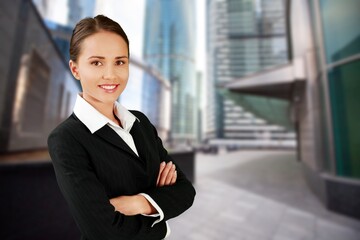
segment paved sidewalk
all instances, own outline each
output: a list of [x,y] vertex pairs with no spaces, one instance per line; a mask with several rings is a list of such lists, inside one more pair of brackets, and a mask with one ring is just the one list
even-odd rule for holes
[[208,155],[198,154],[196,158],[196,179],[195,186],[197,194],[193,207],[179,217],[169,221],[172,231],[170,240],[211,240],[216,239],[227,240],[360,240],[360,221],[327,211],[314,195],[310,191],[304,181],[301,171],[301,166],[296,160],[295,152],[290,151],[242,151],[238,152],[226,153],[218,155]]

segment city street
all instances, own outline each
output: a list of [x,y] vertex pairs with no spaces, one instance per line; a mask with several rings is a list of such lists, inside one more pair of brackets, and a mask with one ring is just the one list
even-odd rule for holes
[[327,211],[324,207],[308,188],[302,176],[301,165],[296,159],[295,151],[271,151],[259,150],[257,151],[242,151],[212,155],[196,154],[196,179],[195,186],[197,193],[193,207],[179,217],[169,221],[172,231],[170,240],[209,240],[214,239],[245,240],[360,240],[360,221]]
[[148,192],[164,210],[165,217],[183,211],[192,203],[194,194],[190,185],[156,189],[157,163],[169,159],[163,153],[163,146],[193,184],[197,193],[192,207],[180,215],[169,220],[171,240],[360,240],[360,80],[360,15],[359,0],[304,0],[294,1],[272,0],[146,0],[138,1],[116,0],[14,0],[0,2],[1,61],[0,66],[0,240],[50,240],[137,238],[148,239],[152,236],[164,237],[164,225],[150,229],[149,219],[130,216],[145,211],[128,211],[128,202],[120,198],[114,205],[117,213],[107,200],[121,196]]

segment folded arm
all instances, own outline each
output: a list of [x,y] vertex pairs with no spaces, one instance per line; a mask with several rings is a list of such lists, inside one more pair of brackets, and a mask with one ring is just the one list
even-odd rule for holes
[[85,150],[79,142],[68,132],[63,130],[53,132],[48,139],[49,152],[51,156],[57,179],[59,186],[82,233],[89,239],[160,239],[164,237],[166,233],[166,224],[164,223],[153,225],[153,219],[142,215],[138,215],[128,216],[115,210],[109,201],[103,185],[98,181]]
[[[131,216],[139,214],[148,215],[158,214],[159,213],[150,201],[142,194],[136,194],[138,195],[126,196],[120,196],[110,199],[110,203],[114,206],[115,210],[120,212],[127,216]],[[171,162],[166,163],[162,162],[160,165],[157,181],[157,187],[168,186],[175,184],[177,176],[176,170],[176,166]]]
[[179,167],[169,155],[167,151],[163,146],[162,141],[158,136],[156,129],[148,120],[150,130],[151,128],[155,137],[155,143],[159,153],[159,157],[167,163],[172,162],[176,169],[176,182],[171,185],[163,185],[160,187],[154,188],[144,192],[149,195],[154,201],[160,207],[164,214],[164,218],[159,220],[167,220],[175,217],[179,215],[185,211],[192,206],[196,193],[195,189],[191,183],[186,177]]

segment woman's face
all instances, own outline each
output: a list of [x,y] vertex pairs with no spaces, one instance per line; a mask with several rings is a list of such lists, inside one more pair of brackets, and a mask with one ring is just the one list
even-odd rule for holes
[[81,45],[80,53],[76,62],[70,61],[69,63],[71,71],[76,79],[80,80],[83,92],[83,98],[94,106],[99,105],[99,103],[103,103],[107,104],[114,103],[123,91],[125,88],[128,80],[129,72],[128,46],[122,37],[112,32],[105,31],[101,31],[90,36],[84,39]]

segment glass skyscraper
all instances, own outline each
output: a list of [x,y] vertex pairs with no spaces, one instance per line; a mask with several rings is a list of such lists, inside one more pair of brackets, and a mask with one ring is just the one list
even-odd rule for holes
[[70,49],[70,41],[72,33],[73,28],[69,26],[66,26],[55,23],[55,22],[44,19],[44,22],[47,28],[51,33],[51,35],[53,39],[64,58],[65,62],[68,62],[70,58],[69,47]]
[[[170,91],[170,83],[161,76],[160,73],[149,67],[143,64],[144,63],[134,56],[130,56],[130,60],[129,79],[125,90],[120,96],[120,101],[126,108],[141,111],[146,115],[157,130],[159,136],[164,142],[168,140],[170,124],[170,99],[171,95]],[[142,86],[149,86],[146,88]]]
[[96,0],[31,0],[36,6],[40,14],[43,18],[48,20],[55,21],[53,18],[54,13],[62,10],[57,9],[59,6],[66,7],[67,4],[67,15],[65,12],[66,17],[64,17],[62,23],[73,28],[77,22],[81,19],[85,17],[93,17],[96,5]]
[[[146,64],[160,72],[163,77],[171,82],[171,110],[170,133],[170,141],[174,143],[179,143],[193,141],[196,137],[196,110],[197,103],[195,103],[196,85],[195,56],[195,37],[196,33],[195,24],[195,2],[191,0],[146,0],[144,47],[143,57]],[[150,92],[156,92],[155,86],[149,81],[144,81],[143,88]]]
[[[226,84],[261,70],[267,69],[287,63],[288,59],[288,47],[286,35],[285,8],[282,0],[207,0],[207,37],[208,69],[207,73],[208,81],[208,100],[207,139],[223,139],[223,143],[230,142],[225,139],[239,140],[231,142],[241,145],[253,143],[255,147],[259,141],[268,144],[281,140],[289,141],[291,146],[295,146],[294,135],[290,121],[287,115],[289,103],[285,100],[234,94],[221,87]],[[270,116],[263,115],[249,104],[254,101],[273,112]]]
[[69,0],[68,3],[68,10],[69,8],[68,15],[68,25],[73,26],[81,19],[85,17],[93,17],[96,3],[96,0]]

